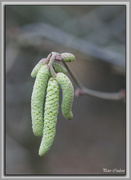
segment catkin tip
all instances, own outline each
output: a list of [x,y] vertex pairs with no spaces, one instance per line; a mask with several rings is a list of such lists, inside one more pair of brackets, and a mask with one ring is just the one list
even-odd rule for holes
[[45,153],[44,153],[39,150],[38,155],[39,153],[40,158],[41,157],[45,155]]
[[71,111],[70,114],[67,118],[67,120],[71,120],[73,117],[73,113]]

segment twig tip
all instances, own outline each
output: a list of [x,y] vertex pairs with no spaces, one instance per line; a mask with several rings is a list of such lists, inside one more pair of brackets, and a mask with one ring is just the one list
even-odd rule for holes
[[75,96],[78,97],[82,95],[83,95],[83,91],[81,89],[77,88],[75,91]]

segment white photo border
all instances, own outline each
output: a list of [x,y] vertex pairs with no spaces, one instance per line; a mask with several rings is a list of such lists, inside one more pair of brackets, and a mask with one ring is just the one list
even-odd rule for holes
[[[31,179],[68,179],[66,178],[74,179],[72,178],[79,179],[112,179],[110,178],[117,179],[126,179],[130,178],[129,165],[129,159],[130,161],[129,152],[129,136],[130,138],[129,129],[130,125],[129,120],[131,116],[130,115],[130,93],[128,92],[131,92],[130,87],[130,83],[129,85],[131,75],[130,68],[131,65],[129,61],[129,57],[131,57],[129,54],[130,49],[129,48],[129,21],[129,11],[130,13],[129,1],[124,1],[126,2],[121,1],[117,2],[103,1],[98,2],[100,1],[72,2],[74,1],[68,2],[69,1],[65,2],[64,1],[58,2],[53,2],[49,1],[45,2],[25,2],[19,1],[21,2],[8,1],[10,2],[3,1],[1,4],[1,12],[2,16],[1,21],[1,47],[1,59],[2,59],[0,68],[1,68],[1,117],[1,122],[0,120],[1,126],[1,153],[1,178],[4,179]],[[105,175],[99,176],[99,174],[97,178],[97,176],[59,176],[34,176],[5,176],[4,173],[4,124],[4,118],[5,104],[4,99],[5,101],[5,95],[4,82],[5,76],[4,78],[5,73],[4,66],[4,53],[5,49],[4,38],[5,34],[4,33],[4,6],[6,5],[126,5],[126,176],[103,176]]]

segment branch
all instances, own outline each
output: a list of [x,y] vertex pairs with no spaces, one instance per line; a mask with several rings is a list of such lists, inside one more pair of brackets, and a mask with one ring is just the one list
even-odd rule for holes
[[118,92],[105,92],[97,91],[86,88],[78,89],[80,88],[76,89],[75,94],[77,97],[81,95],[85,95],[83,94],[88,95],[95,97],[104,99],[109,100],[120,100],[125,99],[125,90],[123,89]]
[[83,85],[81,83],[76,77],[74,73],[72,71],[70,67],[69,69],[69,67],[66,63],[62,61],[62,62],[67,70],[71,76],[74,82],[79,89],[83,89]]
[[85,87],[84,86],[77,78],[72,71],[64,61],[63,63],[64,65],[68,71],[77,87],[79,87],[75,90],[75,94],[78,98],[81,95],[88,95],[99,98],[109,100],[125,100],[125,90],[123,89],[118,92],[102,92],[89,89]]
[[50,71],[54,78],[56,77],[56,74],[52,66],[53,63],[57,54],[60,54],[56,52],[52,52],[52,53],[48,55],[47,59],[49,60],[48,66],[49,66]]

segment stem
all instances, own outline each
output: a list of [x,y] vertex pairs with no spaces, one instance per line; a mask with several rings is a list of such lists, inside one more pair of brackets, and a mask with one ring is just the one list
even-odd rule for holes
[[88,95],[95,97],[104,99],[109,100],[118,100],[125,99],[125,90],[120,90],[119,92],[115,92],[109,93],[111,92],[102,92],[89,89],[85,87],[84,86],[77,78],[72,71],[64,61],[63,63],[64,65],[68,71],[77,87],[79,88],[77,90],[76,88],[75,94],[76,96],[85,95],[83,94]]
[[54,78],[56,77],[56,74],[52,66],[53,62],[54,62],[55,58],[56,55],[60,53],[54,52],[52,52],[52,53],[48,55],[47,59],[50,59],[48,64],[50,71]]
[[49,61],[52,54],[50,53],[47,57],[48,62]]

